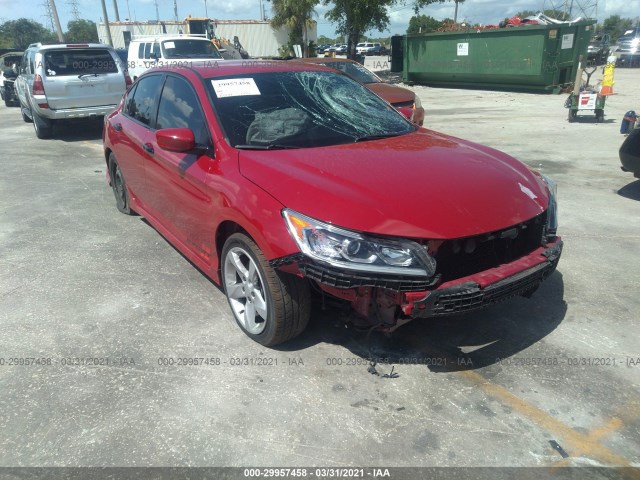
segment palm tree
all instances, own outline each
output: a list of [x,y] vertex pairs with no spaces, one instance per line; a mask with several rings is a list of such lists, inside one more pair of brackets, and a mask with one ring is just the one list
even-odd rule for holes
[[274,14],[270,24],[275,28],[279,28],[286,25],[290,30],[289,39],[291,44],[302,43],[304,51],[304,57],[308,56],[308,27],[312,25],[312,16],[316,14],[314,7],[319,3],[319,0],[272,0],[272,8]]

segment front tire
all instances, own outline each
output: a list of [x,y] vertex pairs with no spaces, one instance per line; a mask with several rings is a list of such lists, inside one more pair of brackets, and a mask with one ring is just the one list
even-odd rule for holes
[[130,199],[124,177],[114,154],[110,152],[108,164],[111,185],[116,201],[117,209],[122,213],[129,215],[134,214],[130,207]]
[[247,335],[255,341],[265,346],[270,347],[292,339],[300,334],[308,324],[310,313],[310,290],[307,282],[292,275],[279,272],[272,268],[259,248],[249,237],[241,233],[237,233],[230,236],[224,244],[221,261],[222,277],[225,293],[237,323]]

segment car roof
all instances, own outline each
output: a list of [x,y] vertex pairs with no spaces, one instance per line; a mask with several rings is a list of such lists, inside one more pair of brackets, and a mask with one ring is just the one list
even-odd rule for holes
[[204,37],[199,36],[187,35],[161,35],[155,36],[152,35],[148,36],[132,39],[131,43],[136,42],[140,42],[163,41],[170,41],[181,40],[185,39],[210,42],[210,40]]
[[309,57],[311,58],[306,58],[294,59],[297,61],[307,63],[320,64],[329,63],[327,62],[334,63],[338,62],[345,63],[358,63],[350,59],[337,57]]
[[9,56],[22,56],[24,53],[24,51],[13,51],[0,55],[0,58],[3,58]]
[[189,62],[190,65],[185,67],[178,67],[170,66],[153,68],[146,71],[141,77],[154,72],[178,72],[183,73],[194,72],[205,78],[211,78],[244,74],[249,75],[259,73],[297,71],[329,71],[335,74],[335,70],[321,65],[311,65],[305,62],[281,60],[229,60],[211,59],[210,61],[206,60]]
[[83,48],[100,48],[115,49],[111,46],[106,44],[98,43],[70,43],[66,44],[58,44],[36,45],[30,45],[30,47],[37,47],[41,50],[66,49]]

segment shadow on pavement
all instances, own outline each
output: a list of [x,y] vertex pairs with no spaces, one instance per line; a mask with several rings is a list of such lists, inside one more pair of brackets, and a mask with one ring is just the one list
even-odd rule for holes
[[482,368],[514,355],[542,339],[554,330],[564,319],[567,309],[563,298],[564,288],[562,274],[558,270],[545,281],[531,298],[516,297],[486,309],[466,314],[436,319],[420,319],[412,321],[389,336],[376,331],[368,332],[355,329],[351,323],[345,323],[350,314],[334,308],[322,310],[321,306],[314,306],[310,325],[300,337],[276,348],[277,350],[292,351],[303,349],[321,342],[342,345],[360,359],[371,360],[384,365],[421,364],[436,372],[447,372]]
[[102,138],[103,120],[103,116],[95,119],[69,120],[60,120],[55,123],[52,138],[57,140],[61,140],[67,142],[73,142],[89,140],[98,140]]
[[640,201],[640,180],[636,180],[628,184],[617,191],[618,195],[633,200]]

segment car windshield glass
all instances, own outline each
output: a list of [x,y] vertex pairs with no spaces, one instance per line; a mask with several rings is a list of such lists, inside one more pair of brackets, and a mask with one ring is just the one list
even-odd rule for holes
[[316,71],[289,71],[257,73],[210,79],[206,82],[210,90],[214,108],[230,143],[237,148],[305,148],[350,143],[401,135],[415,131],[415,126],[379,97],[346,76],[335,73]]
[[193,58],[209,58],[220,59],[221,57],[218,51],[211,42],[207,41],[190,39],[177,39],[175,40],[167,40],[162,42],[162,46],[164,53],[164,57],[168,59]]
[[374,83],[380,83],[381,81],[379,78],[364,67],[360,63],[327,61],[321,63],[326,66],[339,70],[358,82],[363,84]]
[[94,75],[113,73],[117,73],[118,70],[116,61],[109,50],[92,48],[93,49],[75,49],[57,50],[49,50],[44,53],[44,68],[46,76],[71,76]]

